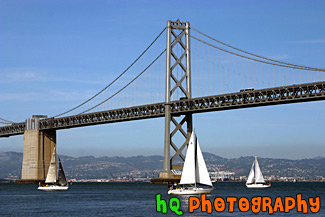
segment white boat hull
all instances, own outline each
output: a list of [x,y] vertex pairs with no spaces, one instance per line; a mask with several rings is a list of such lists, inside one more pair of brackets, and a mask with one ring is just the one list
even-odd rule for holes
[[67,190],[68,188],[68,186],[63,186],[53,185],[49,185],[47,186],[40,186],[39,185],[38,190],[51,191],[58,191]]
[[180,188],[178,189],[169,190],[168,193],[168,194],[177,195],[187,195],[204,194],[210,194],[212,192],[213,188],[186,188],[188,189],[182,188]]
[[271,186],[271,184],[246,184],[246,187],[249,188],[267,188]]

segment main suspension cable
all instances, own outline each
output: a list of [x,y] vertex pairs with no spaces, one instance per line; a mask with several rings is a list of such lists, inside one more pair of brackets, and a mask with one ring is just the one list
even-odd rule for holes
[[5,123],[6,121],[7,124],[11,124],[16,123],[11,121],[1,118],[0,119],[1,120],[3,121],[0,123]]
[[83,114],[101,105],[114,97],[122,91],[132,83],[138,78],[148,69],[164,54],[165,51],[166,53],[166,49],[163,49],[165,50],[161,52],[147,67],[133,79],[122,88],[106,99],[100,103],[78,114]]
[[239,54],[226,50],[217,46],[211,44],[202,40],[197,38],[197,37],[191,35],[190,37],[203,43],[207,45],[215,48],[227,53],[237,56],[254,61],[263,63],[273,65],[287,68],[300,69],[304,70],[319,71],[325,71],[325,69],[308,68],[304,68],[286,65],[275,63],[265,61],[249,57]]
[[75,110],[76,109],[84,105],[96,97],[108,88],[113,84],[120,78],[136,63],[149,49],[159,38],[163,33],[166,29],[166,26],[152,42],[138,57],[132,64],[128,67],[117,77],[110,83],[104,88],[96,94],[90,98],[79,105],[67,111],[57,115],[53,116],[52,118],[58,117],[68,113]]
[[272,59],[258,55],[245,51],[227,44],[209,36],[196,29],[192,27],[190,28],[192,29],[200,34],[204,35],[206,37],[219,43],[223,45],[231,48],[236,50],[258,58],[264,59],[270,61],[279,63],[285,65],[292,66],[296,69],[301,69],[315,71],[325,71],[325,69],[316,68],[293,64],[280,61]]

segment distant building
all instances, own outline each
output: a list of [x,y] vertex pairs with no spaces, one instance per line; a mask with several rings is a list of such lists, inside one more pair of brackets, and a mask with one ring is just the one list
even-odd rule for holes
[[227,171],[223,171],[217,168],[212,172],[209,172],[211,179],[212,182],[221,181],[233,180],[235,173],[233,172]]

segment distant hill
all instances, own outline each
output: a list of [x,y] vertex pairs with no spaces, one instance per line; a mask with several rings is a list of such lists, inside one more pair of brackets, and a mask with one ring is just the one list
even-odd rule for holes
[[[163,157],[158,155],[152,156],[115,157],[97,157],[89,156],[77,157],[63,156],[60,157],[68,178],[83,179],[110,178],[131,171],[141,171],[142,175],[151,177],[155,176],[157,177],[163,165]],[[319,176],[325,177],[325,158],[321,157],[310,159],[295,160],[281,159],[259,158],[259,163],[264,175],[269,176],[273,175],[276,176],[299,177],[313,178]],[[254,158],[253,156],[234,158],[228,159],[209,153],[203,153],[207,164],[210,169],[218,167],[224,169],[227,167],[228,170],[236,173],[236,176],[247,176],[248,174]],[[21,178],[22,157],[23,157],[22,153],[10,152],[2,152],[0,155],[0,179],[5,178]]]
[[13,177],[14,178],[20,178],[21,174],[22,161],[23,155],[22,153],[12,152],[0,152],[0,179],[3,178]]

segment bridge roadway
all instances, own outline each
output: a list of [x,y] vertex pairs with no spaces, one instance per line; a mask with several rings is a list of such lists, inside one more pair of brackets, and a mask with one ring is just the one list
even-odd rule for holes
[[[312,101],[325,100],[325,81],[319,82],[302,84],[255,90],[244,92],[239,92],[219,95],[173,101],[171,103],[171,112],[173,116],[182,115],[188,113],[197,113],[218,111],[254,107],[267,106],[283,104],[295,103]],[[160,102],[162,103],[151,104],[124,108],[104,111],[57,118],[52,118],[40,120],[40,130],[52,129],[56,130],[94,125],[128,121],[152,118],[164,117],[165,113],[165,102]],[[8,126],[0,127],[0,137],[7,137],[15,135],[23,134],[25,129],[25,121]]]

